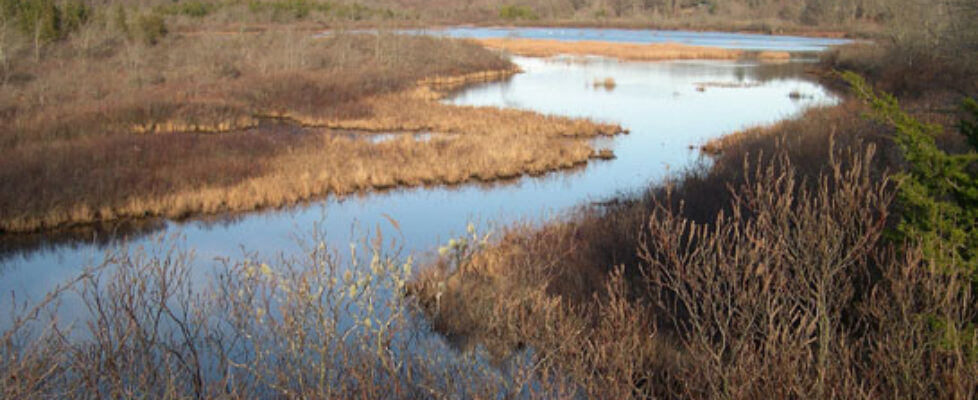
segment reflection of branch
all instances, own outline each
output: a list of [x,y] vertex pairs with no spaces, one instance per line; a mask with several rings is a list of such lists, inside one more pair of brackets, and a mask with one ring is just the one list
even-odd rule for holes
[[[14,292],[11,293],[11,308],[12,324],[3,334],[2,338],[0,338],[0,346],[5,346],[10,344],[17,333],[29,323],[38,319],[42,310],[43,310],[60,298],[63,293],[73,288],[79,282],[88,279],[96,271],[103,268],[106,264],[90,268],[86,270],[81,274],[63,284],[57,286],[46,294],[43,300],[28,309],[25,301],[25,312],[17,313],[17,303]],[[57,326],[50,326],[56,330]]]

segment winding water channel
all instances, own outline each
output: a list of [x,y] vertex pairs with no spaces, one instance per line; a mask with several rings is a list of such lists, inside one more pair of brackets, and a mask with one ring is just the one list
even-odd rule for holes
[[[193,250],[201,273],[207,273],[217,258],[242,256],[245,251],[269,256],[302,251],[295,238],[319,228],[337,249],[348,249],[350,243],[379,228],[401,242],[405,253],[423,257],[449,238],[464,232],[469,221],[505,224],[523,220],[538,222],[560,217],[574,207],[640,188],[702,160],[695,147],[707,140],[744,128],[790,118],[809,107],[831,104],[838,100],[803,72],[809,64],[803,60],[776,64],[724,61],[622,62],[596,57],[543,59],[514,57],[525,72],[508,80],[465,88],[445,101],[456,104],[510,107],[619,123],[632,134],[600,140],[597,146],[615,151],[616,160],[590,162],[586,167],[498,183],[399,189],[342,198],[330,197],[298,206],[203,220],[154,222],[141,234],[103,234],[88,241],[43,241],[0,257],[0,308],[9,309],[10,293],[16,293],[18,300],[42,298],[47,291],[77,274],[86,265],[100,262],[106,251],[123,244],[153,252],[172,244]],[[822,50],[838,41],[735,34],[651,31],[458,28],[436,32],[459,37],[503,37],[512,36],[640,42],[671,41],[755,50],[772,49],[801,52]],[[615,88],[595,87],[593,81],[610,77],[616,82]],[[390,219],[396,220],[400,229],[394,229]]]

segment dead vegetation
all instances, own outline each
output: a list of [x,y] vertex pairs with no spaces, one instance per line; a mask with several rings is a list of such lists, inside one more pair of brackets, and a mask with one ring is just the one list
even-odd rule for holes
[[450,257],[420,277],[412,288],[436,329],[464,346],[482,345],[502,358],[525,346],[533,349],[550,375],[566,377],[591,397],[639,398],[654,397],[688,398],[827,397],[872,398],[911,393],[937,393],[940,398],[975,395],[978,366],[968,355],[978,339],[969,329],[947,346],[935,344],[942,336],[923,315],[946,315],[964,326],[978,318],[967,276],[929,269],[919,250],[910,246],[904,253],[883,239],[895,190],[885,175],[881,178],[874,167],[875,145],[835,150],[829,165],[812,178],[781,147],[767,159],[750,158],[742,167],[744,182],[730,188],[722,209],[706,223],[691,218],[683,203],[693,191],[679,187],[664,197],[588,211],[566,223],[551,223],[542,229],[512,228],[498,241],[480,248],[461,263]]
[[[323,39],[287,29],[225,35],[200,33],[191,37],[170,35],[154,47],[128,41],[90,26],[67,42],[47,49],[48,54],[35,63],[29,57],[14,58],[11,69],[32,79],[5,85],[0,97],[0,145],[4,150],[0,204],[0,232],[27,232],[101,221],[157,216],[176,217],[284,205],[326,194],[343,194],[375,188],[507,178],[526,173],[537,174],[586,162],[593,152],[584,138],[618,133],[618,126],[493,108],[453,107],[437,102],[442,91],[466,82],[499,79],[516,72],[509,62],[473,43],[424,37],[337,34]],[[372,142],[336,134],[336,130],[372,132],[437,132],[454,134],[452,140]],[[81,82],[66,70],[85,75]]]
[[[441,397],[636,398],[879,397],[926,392],[941,398],[974,397],[978,368],[969,353],[978,343],[978,336],[965,328],[952,337],[939,336],[930,314],[944,321],[974,321],[977,317],[968,276],[928,268],[918,249],[882,241],[894,192],[892,183],[873,166],[877,149],[870,144],[848,150],[834,149],[829,163],[813,177],[794,162],[787,144],[765,159],[751,157],[742,167],[744,182],[729,191],[729,210],[715,214],[711,223],[690,219],[679,201],[691,192],[680,187],[644,202],[609,203],[578,218],[535,229],[515,227],[496,240],[474,229],[444,246],[441,265],[415,274],[412,259],[399,259],[381,236],[355,248],[349,258],[338,255],[314,232],[300,256],[268,260],[257,254],[223,262],[211,281],[195,279],[190,255],[161,243],[157,254],[123,248],[41,302],[19,306],[0,340],[0,389],[5,397],[169,396],[182,397],[345,397],[396,398]],[[89,322],[75,327],[57,317],[58,305],[76,295],[87,311],[78,316]],[[464,353],[452,352],[413,315],[416,300],[433,327]],[[607,236],[619,232],[633,232],[636,245],[630,249]],[[606,269],[596,260],[619,260]]]
[[[505,375],[476,360],[451,354],[434,335],[426,334],[400,292],[412,272],[412,261],[395,259],[398,250],[387,247],[382,237],[360,245],[360,256],[343,257],[328,247],[320,233],[305,240],[307,254],[290,258],[264,259],[253,253],[246,259],[222,262],[213,280],[197,280],[192,255],[161,242],[159,252],[151,253],[125,249],[109,254],[101,265],[92,267],[38,303],[16,307],[10,315],[12,322],[0,331],[0,394],[5,398],[173,397],[178,398],[366,398],[484,397],[501,393],[521,393],[523,386],[510,384],[510,378],[522,381],[533,379],[530,362]],[[68,301],[81,305],[71,317],[82,316],[84,323],[75,325],[58,314],[58,305]]]
[[[975,280],[958,269],[938,269],[915,244],[885,240],[895,190],[890,175],[901,164],[882,127],[859,117],[864,108],[848,102],[842,106],[811,111],[802,118],[723,141],[713,161],[662,187],[583,209],[577,215],[539,227],[512,227],[494,241],[474,231],[449,243],[440,262],[411,280],[413,264],[378,252],[380,237],[365,257],[342,259],[315,236],[303,257],[262,262],[258,256],[226,263],[212,281],[196,287],[186,253],[142,254],[124,249],[35,305],[17,302],[0,339],[0,393],[6,398],[66,397],[507,398],[786,398],[978,397],[978,309],[974,300]],[[169,184],[225,188],[235,198],[274,202],[297,181],[321,188],[321,148],[336,147],[341,154],[364,152],[379,164],[401,155],[402,147],[433,160],[465,144],[437,139],[422,145],[408,137],[370,147],[314,129],[247,130],[230,135],[186,132],[132,135],[133,118],[84,112],[26,135],[5,137],[5,171],[30,165],[31,176],[65,179],[72,196],[139,186],[145,177],[134,167],[133,177],[110,186],[70,186],[70,179],[103,164],[140,166],[144,159],[186,169],[194,179]],[[340,96],[321,112],[281,95],[297,88],[316,94],[343,93],[343,86],[317,87],[308,76],[274,81],[243,101],[282,106],[271,110],[311,124],[363,120],[400,90],[370,92],[372,106]],[[132,108],[138,122],[150,117],[177,127],[198,127],[240,116],[234,108],[204,107],[192,111],[165,102]],[[56,306],[74,291],[87,311],[74,332],[57,318]],[[450,353],[411,316],[416,300],[433,328],[470,353]],[[59,186],[11,186],[2,191],[20,193],[1,208],[16,207]],[[512,132],[505,143],[552,146],[565,130],[555,129],[543,137]],[[214,173],[209,164],[188,162],[180,154],[221,155],[233,173]],[[255,175],[276,177],[278,165],[300,180],[274,179],[251,187],[233,179]],[[56,114],[62,111],[46,93],[24,104]],[[278,150],[274,163],[254,164],[252,148]],[[403,128],[423,126],[423,120],[397,116],[384,123]],[[118,130],[77,130],[91,121],[119,122]],[[390,180],[364,165],[356,177],[385,184]],[[1,114],[6,121],[21,118],[20,105],[7,101]],[[210,200],[175,200],[166,207],[194,209]],[[11,80],[22,86],[44,81],[17,72]],[[151,75],[147,81],[159,94],[165,81]],[[470,166],[426,166],[447,173]],[[916,106],[933,110],[926,94]],[[141,155],[145,148],[167,150],[150,156]],[[488,349],[494,360],[484,361],[480,347]],[[23,160],[44,159],[56,168]],[[492,146],[491,137],[471,146]],[[170,182],[160,173],[153,182]]]

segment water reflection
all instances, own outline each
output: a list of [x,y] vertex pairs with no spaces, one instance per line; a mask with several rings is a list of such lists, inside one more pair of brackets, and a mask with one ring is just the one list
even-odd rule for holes
[[411,30],[401,32],[440,35],[458,38],[510,38],[543,39],[567,41],[606,41],[626,43],[678,43],[690,45],[706,46],[757,51],[821,52],[830,47],[851,43],[849,39],[818,38],[739,33],[628,29],[560,28],[520,28],[500,27],[494,28],[452,27],[441,29]]
[[[550,114],[586,117],[622,124],[632,134],[598,140],[598,147],[615,150],[617,160],[594,162],[575,170],[491,183],[396,189],[343,197],[331,197],[283,208],[185,221],[153,220],[97,227],[89,231],[67,231],[63,234],[0,238],[7,256],[0,260],[0,293],[17,292],[35,299],[80,271],[84,265],[98,262],[106,249],[114,248],[124,238],[131,248],[157,249],[160,235],[180,237],[178,245],[194,249],[197,280],[206,281],[216,259],[258,254],[266,256],[302,254],[294,238],[315,229],[325,231],[332,248],[344,250],[368,231],[392,231],[391,219],[396,219],[405,254],[414,253],[421,259],[439,244],[465,231],[467,221],[492,221],[501,225],[521,220],[538,221],[560,218],[573,207],[641,187],[673,170],[693,165],[700,155],[689,148],[710,138],[748,126],[770,123],[796,114],[804,108],[836,101],[825,89],[804,77],[805,63],[767,64],[752,62],[725,62],[685,61],[650,63],[623,63],[598,57],[582,60],[518,58],[514,59],[526,72],[503,82],[483,84],[463,90],[446,101],[456,104],[522,108]],[[594,90],[593,81],[610,77],[615,81],[614,90]],[[697,85],[705,82],[728,83],[697,91]],[[794,99],[788,97],[791,92],[802,94]]]

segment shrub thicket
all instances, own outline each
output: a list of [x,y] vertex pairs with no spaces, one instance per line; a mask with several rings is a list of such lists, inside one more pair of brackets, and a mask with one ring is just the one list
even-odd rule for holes
[[219,3],[211,2],[203,2],[199,0],[192,0],[188,1],[180,2],[169,5],[157,7],[157,11],[164,14],[173,15],[182,15],[197,18],[203,18],[215,11],[220,5]]
[[164,18],[157,14],[145,14],[138,17],[135,24],[140,40],[147,45],[155,45],[169,33]]
[[25,35],[39,42],[48,43],[63,39],[89,21],[93,11],[87,4],[79,0],[71,0],[60,3],[60,7],[54,0],[1,0],[0,5],[0,18],[15,21],[18,29]]
[[539,16],[531,7],[522,5],[503,5],[499,11],[499,17],[503,19],[512,20],[538,20]]
[[[568,221],[555,222],[540,228],[515,228],[462,261],[450,253],[411,286],[437,330],[470,349],[473,341],[501,355],[527,345],[540,355],[544,375],[566,377],[591,397],[738,398],[863,398],[931,395],[940,398],[972,398],[978,388],[978,305],[974,302],[975,201],[975,152],[948,154],[934,143],[941,130],[902,110],[892,96],[876,93],[851,75],[856,91],[868,101],[874,121],[859,118],[859,102],[808,113],[802,120],[786,122],[725,149],[704,172],[692,172],[674,185],[637,198],[624,198],[598,209],[586,208]],[[960,130],[974,143],[976,103],[967,99]],[[607,320],[628,322],[610,335],[602,329]],[[618,292],[604,290],[604,285],[624,287]]]

